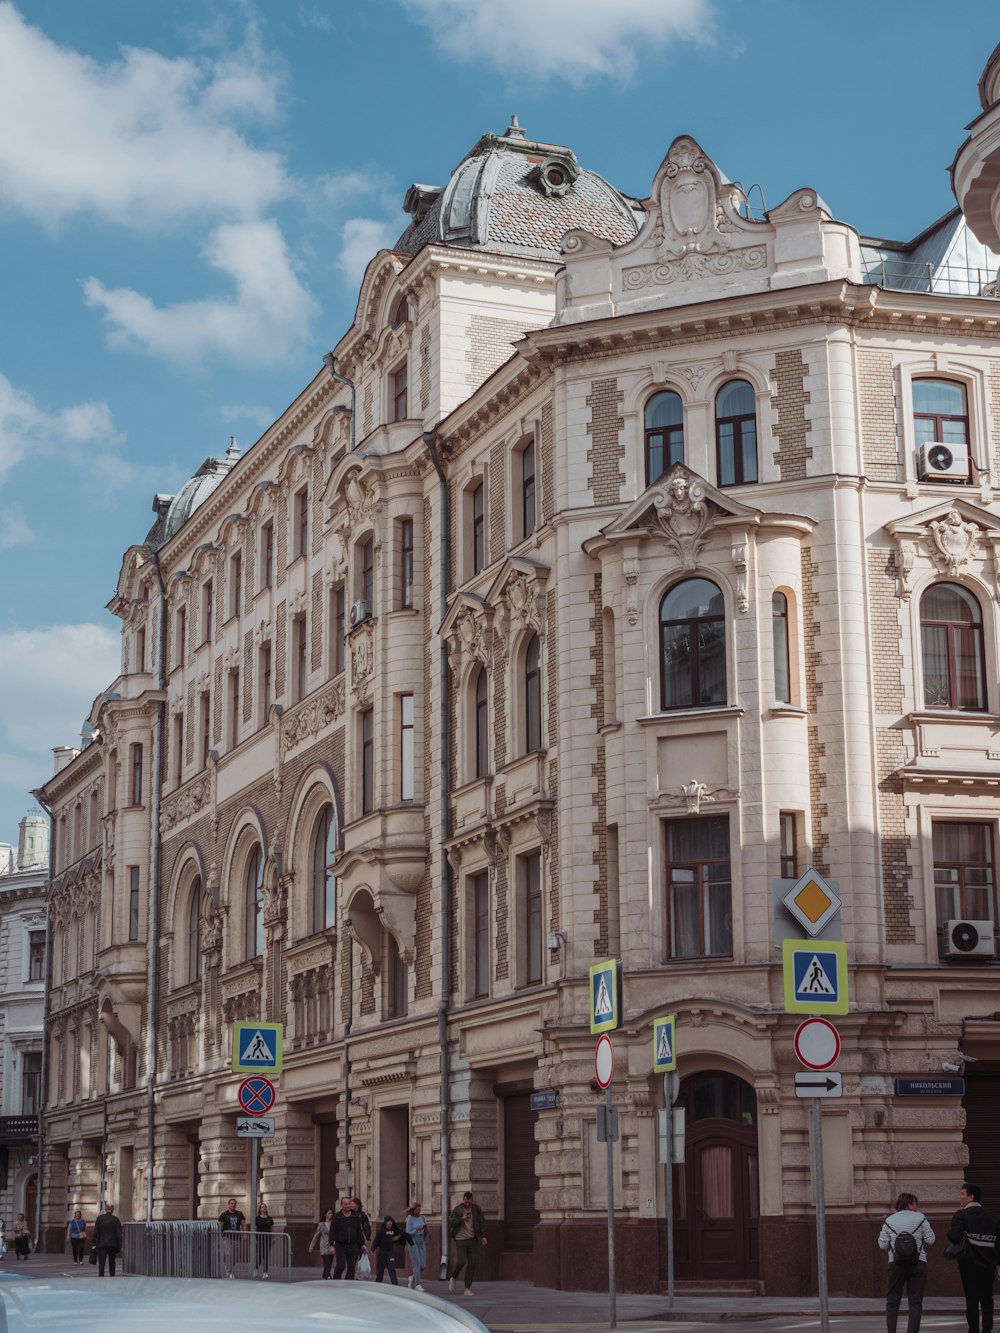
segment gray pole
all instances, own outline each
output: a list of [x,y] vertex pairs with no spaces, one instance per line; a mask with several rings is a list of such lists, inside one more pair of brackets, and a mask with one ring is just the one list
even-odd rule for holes
[[605,1089],[606,1145],[608,1212],[608,1267],[609,1289],[609,1326],[612,1330],[617,1327],[616,1318],[616,1277],[614,1221],[613,1136],[612,1129],[613,1117],[612,1094],[610,1083]]
[[254,1276],[256,1276],[256,1258],[255,1241],[257,1210],[258,1140],[255,1135],[251,1141],[251,1168],[249,1198],[251,1208],[250,1247],[250,1266]]
[[663,1083],[666,1123],[665,1170],[665,1195],[667,1248],[668,1309],[673,1309],[674,1303],[674,1210],[673,1187],[673,1111],[672,1088],[673,1078],[669,1072],[663,1075]]
[[822,1105],[820,1097],[813,1100],[813,1128],[814,1174],[816,1201],[816,1217],[817,1251],[821,1333],[829,1333],[829,1313],[828,1280],[825,1224],[825,1191],[822,1134]]

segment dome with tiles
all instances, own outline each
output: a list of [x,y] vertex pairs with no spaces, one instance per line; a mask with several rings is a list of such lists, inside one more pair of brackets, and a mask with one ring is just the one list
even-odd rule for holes
[[158,494],[154,496],[152,507],[157,516],[145,539],[145,545],[157,551],[179,530],[195,510],[209,498],[240,457],[240,452],[232,436],[225,457],[209,457],[175,495]]

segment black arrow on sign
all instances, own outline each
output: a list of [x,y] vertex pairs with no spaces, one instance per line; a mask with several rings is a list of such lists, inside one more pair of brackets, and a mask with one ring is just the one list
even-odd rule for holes
[[796,1086],[807,1088],[822,1088],[829,1091],[838,1086],[838,1080],[827,1076],[820,1079],[810,1079],[804,1078],[800,1075],[796,1081]]

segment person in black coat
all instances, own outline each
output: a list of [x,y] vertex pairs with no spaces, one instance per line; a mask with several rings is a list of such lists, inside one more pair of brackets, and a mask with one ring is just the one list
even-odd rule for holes
[[330,1229],[330,1235],[335,1248],[336,1262],[333,1276],[335,1280],[344,1277],[346,1268],[346,1280],[353,1280],[358,1259],[365,1247],[365,1237],[361,1220],[354,1211],[351,1198],[344,1198],[341,1202],[341,1212],[334,1217]]
[[398,1285],[396,1266],[398,1247],[412,1244],[412,1238],[404,1229],[400,1229],[391,1215],[386,1215],[376,1233],[373,1248],[377,1256],[376,1282],[381,1282],[387,1269],[391,1284]]
[[111,1277],[115,1276],[116,1257],[122,1248],[123,1240],[122,1224],[114,1213],[112,1203],[106,1203],[104,1212],[97,1217],[92,1234],[92,1244],[98,1255],[99,1276],[104,1277],[106,1263]]
[[998,1260],[998,1221],[981,1203],[981,1186],[964,1182],[959,1193],[960,1207],[953,1216],[947,1235],[951,1244],[964,1247],[958,1257],[958,1266],[966,1301],[966,1311],[969,1333],[992,1333],[994,1318],[993,1290]]

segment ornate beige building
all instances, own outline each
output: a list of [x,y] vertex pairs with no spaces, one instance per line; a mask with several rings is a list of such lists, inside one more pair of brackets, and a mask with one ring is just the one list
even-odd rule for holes
[[[784,1013],[779,943],[797,931],[780,900],[810,865],[838,887],[844,906],[823,933],[848,944],[852,1010],[840,1022],[844,1095],[824,1110],[832,1288],[869,1293],[882,1282],[869,1232],[899,1187],[915,1187],[931,1212],[948,1209],[967,1160],[1000,1197],[1000,1168],[979,1154],[997,1114],[996,846],[1000,781],[1000,316],[995,289],[1000,170],[969,142],[956,163],[956,187],[986,199],[969,228],[956,210],[908,244],[860,237],[807,188],[759,214],[690,137],[673,141],[644,201],[626,199],[562,147],[528,140],[517,124],[479,141],[442,189],[412,186],[405,234],[369,263],[353,323],[313,381],[249,451],[208,460],[177,497],[156,497],[154,529],[125,555],[111,610],[122,619],[122,675],[93,706],[96,739],[45,786],[56,829],[51,901],[53,952],[43,1210],[54,1240],[70,1206],[96,1204],[102,1168],[120,1216],[215,1216],[232,1193],[248,1212],[246,1145],[236,1137],[230,1023],[259,1017],[286,1024],[275,1138],[264,1145],[260,1191],[302,1250],[320,1210],[348,1187],[377,1212],[420,1198],[433,1216],[471,1184],[490,1219],[492,1274],[598,1288],[605,1280],[605,1148],[598,1146],[586,969],[608,955],[624,961],[624,1026],[615,1039],[622,1138],[615,1159],[622,1283],[641,1290],[665,1276],[663,1169],[658,1166],[651,1019],[675,1011],[688,1141],[677,1179],[680,1277],[763,1281],[771,1293],[809,1289],[813,1240],[808,1104],[794,1097],[793,1017]],[[937,1075],[965,1067],[966,1099],[897,1097],[894,1079]],[[987,123],[1000,116],[997,60],[981,85]]]

